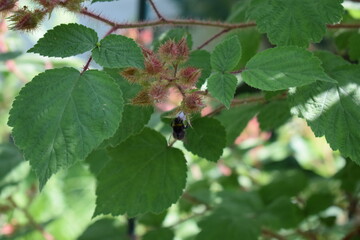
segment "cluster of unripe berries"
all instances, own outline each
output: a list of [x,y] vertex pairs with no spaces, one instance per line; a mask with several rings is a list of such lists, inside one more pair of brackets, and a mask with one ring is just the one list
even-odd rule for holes
[[3,15],[9,15],[9,19],[12,23],[11,28],[17,30],[27,31],[34,30],[45,17],[47,14],[51,14],[54,8],[59,7],[63,7],[71,11],[79,12],[81,8],[81,3],[85,0],[33,0],[38,7],[32,11],[25,6],[20,9],[16,9],[17,0],[0,0],[0,13]]
[[126,68],[121,74],[130,82],[142,85],[143,89],[132,100],[133,105],[152,105],[156,103],[166,101],[170,88],[174,88],[178,90],[183,98],[178,110],[188,114],[198,112],[204,107],[203,98],[204,92],[196,90],[196,84],[201,75],[201,70],[184,64],[189,60],[189,49],[185,38],[182,38],[178,43],[173,40],[169,40],[160,46],[156,52],[143,48],[143,52],[145,59],[145,69],[133,68]]

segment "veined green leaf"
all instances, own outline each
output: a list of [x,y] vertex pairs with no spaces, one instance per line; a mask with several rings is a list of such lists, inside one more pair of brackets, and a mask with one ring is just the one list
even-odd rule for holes
[[210,94],[221,102],[229,109],[235,93],[237,82],[237,78],[233,75],[229,73],[223,73],[217,72],[210,76],[210,77],[207,81],[207,87]]
[[140,134],[132,136],[109,152],[112,160],[107,164],[98,177],[98,184],[96,192],[97,197],[95,215],[104,214],[118,215],[127,213],[127,215],[131,217],[148,212],[160,213],[167,208],[179,198],[185,186],[187,169],[185,158],[180,150],[167,146],[167,141],[162,135],[146,127]]
[[72,56],[83,53],[92,49],[95,48],[98,38],[97,33],[92,29],[79,24],[72,23],[70,24],[62,24],[50,30],[36,43],[34,47],[28,50],[28,52],[39,53],[40,55],[52,57],[63,57],[61,58]]
[[117,129],[123,109],[123,103],[121,91],[112,78],[105,73],[96,70],[86,71],[82,75],[72,67],[48,70],[38,75],[22,89],[13,104],[8,124],[13,127],[13,134],[16,144],[24,151],[25,159],[29,160],[31,166],[35,171],[40,181],[40,188],[42,188],[51,175],[55,173],[60,169],[68,167],[77,161],[82,160],[105,139],[113,135]]
[[225,40],[216,46],[212,54],[211,55],[211,63],[212,69],[223,73],[228,72],[234,69],[238,63],[241,57],[242,53],[242,49],[239,41],[237,37],[233,36]]

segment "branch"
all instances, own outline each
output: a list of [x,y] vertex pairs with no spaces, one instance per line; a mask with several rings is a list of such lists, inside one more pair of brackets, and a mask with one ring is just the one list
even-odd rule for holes
[[352,237],[359,236],[360,236],[360,226],[357,227],[346,235],[346,236],[343,237],[342,240],[350,240],[354,238]]
[[[103,17],[88,10],[87,8],[84,8],[80,10],[81,15],[82,14],[90,17],[96,19],[109,25],[115,27],[115,29],[138,28],[166,25],[187,26],[198,26],[217,27],[227,29],[236,29],[252,27],[256,26],[256,22],[238,23],[229,23],[218,21],[212,21],[189,19],[165,19],[163,18],[158,20],[150,21],[143,21],[132,23],[118,23]],[[360,24],[330,24],[326,26],[329,28],[360,28]]]
[[214,35],[198,47],[197,48],[198,50],[201,49],[217,38],[226,33],[233,29],[231,29],[227,28],[229,29],[225,29]]
[[45,240],[55,240],[55,238],[49,233],[45,230],[43,226],[37,223],[33,217],[28,211],[26,208],[23,208],[17,205],[17,204],[13,199],[11,196],[8,199],[8,200],[13,207],[23,212],[25,216],[29,222],[36,230],[40,232]]
[[163,21],[167,21],[166,20],[159,11],[153,1],[154,0],[148,0],[150,4],[155,12],[158,18]]

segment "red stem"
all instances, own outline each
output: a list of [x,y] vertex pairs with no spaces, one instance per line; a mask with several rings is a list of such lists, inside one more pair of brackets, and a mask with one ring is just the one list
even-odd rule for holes
[[214,35],[198,47],[197,48],[197,49],[201,49],[217,38],[226,33],[230,31],[231,30],[233,29],[225,29],[223,30],[218,33]]
[[167,21],[166,20],[159,11],[153,1],[154,0],[148,0],[150,3],[158,18],[163,21]]

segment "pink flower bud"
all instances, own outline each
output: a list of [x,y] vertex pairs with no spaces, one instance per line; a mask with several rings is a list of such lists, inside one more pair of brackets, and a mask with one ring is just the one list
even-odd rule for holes
[[15,11],[9,18],[13,23],[11,26],[12,29],[18,30],[22,30],[27,31],[35,29],[38,25],[43,19],[46,13],[45,11],[39,10],[31,11],[24,7],[25,8]]
[[181,70],[179,74],[179,79],[180,83],[186,86],[194,86],[198,80],[201,75],[201,70],[193,67],[188,67],[181,69]]
[[185,112],[197,112],[201,111],[201,109],[205,107],[205,105],[202,101],[202,97],[198,94],[194,93],[192,93],[184,97],[183,104]]
[[149,55],[149,56],[145,58],[145,68],[147,73],[151,75],[155,75],[162,72],[163,70],[163,65],[158,58],[154,55]]
[[159,55],[162,60],[167,63],[175,61],[179,53],[177,45],[173,40],[169,40],[159,47],[158,52]]
[[178,55],[177,59],[182,62],[184,62],[188,59],[189,55],[189,51],[187,43],[186,38],[183,38],[178,42],[177,47],[178,51]]
[[131,103],[135,105],[140,105],[145,106],[154,104],[153,103],[153,101],[150,96],[148,91],[146,90],[141,90],[131,101]]
[[16,3],[16,0],[0,0],[0,11],[5,11],[10,10],[14,8]]
[[160,84],[157,83],[152,86],[149,91],[149,94],[153,100],[157,102],[161,102],[165,100],[166,99],[168,94],[168,90],[167,86]]
[[131,67],[122,71],[121,74],[125,79],[132,83],[139,83],[141,80],[142,75],[140,70],[136,68],[132,67]]

